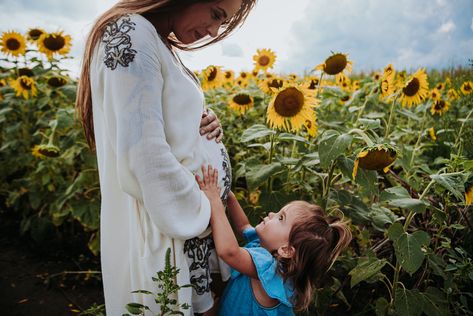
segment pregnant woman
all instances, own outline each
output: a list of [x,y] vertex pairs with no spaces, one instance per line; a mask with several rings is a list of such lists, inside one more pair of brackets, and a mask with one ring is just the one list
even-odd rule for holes
[[106,309],[107,315],[123,315],[127,303],[135,302],[147,305],[154,311],[160,311],[152,296],[131,292],[135,290],[146,290],[156,293],[158,289],[152,279],[156,272],[164,269],[164,256],[167,249],[171,248],[171,263],[180,269],[176,282],[181,285],[193,283],[196,287],[179,289],[176,299],[178,304],[191,304],[193,308],[181,311],[186,315],[207,312],[214,303],[209,288],[210,272],[221,270],[224,279],[228,276],[216,257],[209,227],[210,207],[208,199],[200,190],[194,179],[194,174],[200,172],[200,165],[211,164],[219,169],[223,201],[230,188],[231,174],[227,153],[222,145],[199,134],[201,118],[205,110],[203,91],[193,73],[183,65],[176,53],[177,49],[189,50],[220,41],[243,22],[257,0],[122,0],[101,16],[92,28],[86,45],[76,105],[90,146],[96,149],[101,190],[101,259]]

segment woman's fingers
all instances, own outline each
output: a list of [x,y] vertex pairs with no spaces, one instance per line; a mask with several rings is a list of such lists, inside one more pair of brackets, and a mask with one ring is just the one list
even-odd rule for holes
[[210,112],[204,116],[202,116],[200,124],[201,130],[202,133],[202,128],[206,127],[213,122],[218,121],[216,115]]

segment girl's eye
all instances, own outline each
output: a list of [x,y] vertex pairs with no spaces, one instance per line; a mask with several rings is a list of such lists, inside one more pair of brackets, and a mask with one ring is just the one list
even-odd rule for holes
[[282,221],[283,219],[283,215],[279,215],[279,220]]

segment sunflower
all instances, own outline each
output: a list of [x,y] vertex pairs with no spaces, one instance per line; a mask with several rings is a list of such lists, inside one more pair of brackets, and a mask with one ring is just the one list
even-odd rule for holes
[[[307,131],[307,133],[309,137],[313,137],[317,136],[318,132],[318,128],[316,122],[316,116],[314,116],[314,119],[312,120],[307,120],[305,121],[304,126]],[[313,113],[315,114],[315,112]]]
[[225,70],[223,74],[223,76],[224,84],[228,84],[233,82],[235,78],[234,71],[232,70]]
[[341,100],[342,104],[345,104],[352,99],[350,94],[347,94],[345,95],[341,97],[340,98],[340,102]]
[[472,204],[473,202],[473,173],[470,173],[467,177],[467,178],[464,185],[465,197],[465,204],[468,206]]
[[419,69],[415,74],[410,77],[404,85],[401,91],[401,102],[403,106],[411,107],[412,105],[416,105],[422,102],[427,97],[429,92],[428,87],[427,76],[424,69]]
[[292,73],[288,75],[287,80],[293,82],[297,82],[298,80],[298,75],[293,73]]
[[344,91],[351,91],[351,81],[348,76],[347,77],[344,73],[340,73],[336,78],[337,85],[341,87]]
[[62,31],[61,32],[47,33],[42,34],[37,41],[38,45],[39,51],[45,54],[50,60],[55,53],[62,55],[66,55],[70,51],[71,45],[71,35],[64,35]]
[[379,81],[381,78],[382,77],[380,73],[379,72],[375,72],[372,76],[373,80],[375,81]]
[[68,81],[66,77],[58,75],[56,75],[48,78],[47,83],[50,86],[54,88],[60,87],[65,85]]
[[23,96],[24,99],[28,99],[31,96],[36,96],[37,92],[36,85],[35,81],[33,79],[26,76],[21,76],[16,79],[17,80],[10,79],[9,83],[12,88],[16,91],[16,96],[24,95]]
[[41,35],[46,33],[43,29],[39,28],[32,28],[30,29],[29,29],[26,35],[27,39],[31,42],[35,42],[39,39]]
[[353,179],[355,179],[359,166],[363,169],[370,170],[379,170],[383,169],[384,173],[389,170],[389,166],[393,164],[397,156],[397,152],[395,148],[387,144],[379,144],[377,145],[371,146],[363,148],[357,156],[355,160],[352,175]]
[[394,68],[392,64],[389,64],[384,68],[383,73],[383,78],[387,78],[394,79],[396,74],[396,70]]
[[441,95],[440,91],[436,88],[433,88],[430,92],[430,97],[433,101],[437,101],[440,100],[441,96]]
[[379,86],[381,93],[379,97],[380,100],[385,99],[383,100],[390,101],[393,94],[395,93],[396,89],[394,78],[391,76],[383,76]]
[[0,79],[0,88],[6,86],[7,84],[5,79]]
[[428,131],[430,136],[433,141],[436,141],[437,139],[435,130],[432,126]]
[[221,87],[224,81],[224,76],[223,71],[222,71],[220,66],[217,66],[211,65],[202,71],[203,78],[202,83],[202,89],[205,91],[212,89]]
[[307,120],[313,122],[315,118],[314,108],[319,102],[314,95],[314,91],[305,88],[301,85],[297,84],[286,84],[277,90],[270,103],[267,110],[267,121],[271,128],[282,129],[287,131],[298,132],[306,122]]
[[256,190],[251,192],[250,191],[248,199],[251,204],[256,205],[258,204],[259,199],[261,192],[260,190]]
[[38,158],[44,158],[48,157],[53,158],[58,157],[60,153],[60,149],[56,146],[49,144],[45,145],[35,145],[32,149],[32,155]]
[[243,114],[254,105],[254,100],[252,96],[246,93],[237,93],[231,97],[229,104],[230,108],[241,114]]
[[469,81],[466,81],[462,84],[461,89],[462,93],[465,95],[472,93],[473,89],[473,82]]
[[0,40],[1,51],[8,55],[16,57],[20,56],[25,54],[26,50],[26,41],[24,37],[19,33],[13,31],[9,32],[4,32]]
[[235,83],[240,87],[242,88],[246,88],[248,86],[249,82],[248,80],[245,80],[239,77],[240,78],[235,79]]
[[319,78],[314,77],[311,77],[307,78],[304,84],[305,88],[312,90],[316,90],[318,88],[319,84]]
[[337,75],[341,73],[345,70],[351,74],[352,68],[352,62],[348,60],[348,55],[341,53],[335,53],[328,57],[325,62],[315,67],[315,70],[321,70],[325,73],[329,75]]
[[268,94],[273,94],[275,90],[279,89],[280,88],[284,85],[284,81],[280,78],[276,77],[273,77],[273,78],[262,80],[259,84],[260,89],[264,92]]
[[442,91],[445,87],[445,83],[442,82],[438,83],[435,87],[435,89],[439,90],[437,91]]
[[448,90],[447,95],[447,96],[450,101],[454,101],[458,99],[459,97],[459,95],[457,91],[453,88],[452,88]]
[[253,59],[255,63],[255,67],[254,69],[258,71],[261,69],[261,70],[266,71],[270,68],[273,68],[276,57],[275,53],[270,49],[257,49],[257,54],[253,56]]
[[441,99],[435,101],[434,102],[431,107],[431,113],[432,115],[439,114],[437,115],[442,115],[447,111],[449,107],[449,103]]

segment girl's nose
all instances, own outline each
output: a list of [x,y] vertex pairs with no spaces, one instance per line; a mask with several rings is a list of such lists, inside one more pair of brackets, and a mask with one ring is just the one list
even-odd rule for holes
[[268,216],[270,219],[275,215],[275,213],[271,212],[270,212],[269,211]]

